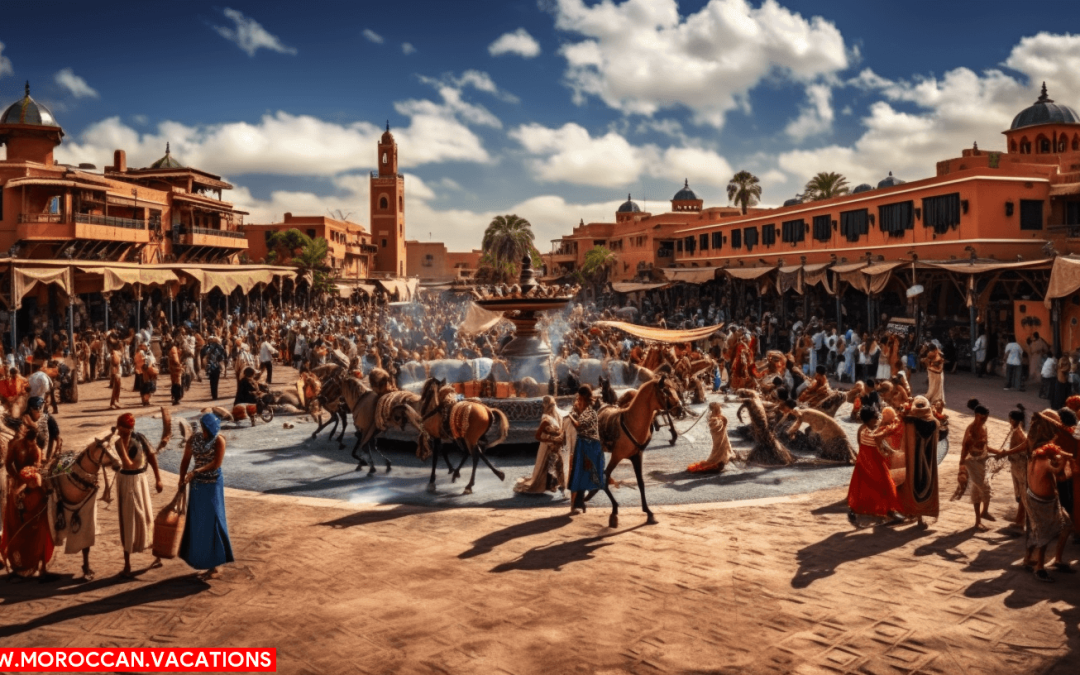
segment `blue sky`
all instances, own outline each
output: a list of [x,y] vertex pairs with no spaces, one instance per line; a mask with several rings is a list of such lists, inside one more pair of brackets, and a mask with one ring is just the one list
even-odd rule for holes
[[398,140],[407,182],[407,236],[443,240],[458,250],[475,246],[492,214],[515,212],[533,222],[541,248],[580,220],[607,220],[628,192],[658,213],[686,178],[708,206],[726,203],[723,186],[734,171],[747,168],[762,178],[766,205],[791,198],[816,171],[841,171],[854,183],[877,181],[889,171],[910,180],[932,175],[935,163],[978,141],[981,148],[996,149],[1013,115],[1034,100],[1044,79],[1057,102],[1080,107],[1080,37],[1063,32],[1080,18],[1077,2],[1034,2],[1018,13],[1014,2],[821,2],[520,0],[403,1],[394,3],[314,2],[144,3],[22,3],[5,5],[0,26],[0,105],[13,101],[29,79],[34,97],[50,106],[67,133],[58,160],[107,165],[114,147],[125,148],[132,166],[145,166],[161,155],[167,140],[181,162],[223,175],[238,187],[230,197],[261,223],[292,213],[342,212],[367,225],[367,172],[374,168],[376,139],[388,119]]

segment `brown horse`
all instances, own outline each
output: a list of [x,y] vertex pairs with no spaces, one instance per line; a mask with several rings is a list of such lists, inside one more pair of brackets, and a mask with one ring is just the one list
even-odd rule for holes
[[345,378],[342,384],[342,395],[352,415],[357,437],[357,441],[352,451],[352,456],[358,461],[357,472],[364,464],[359,452],[366,448],[370,465],[369,474],[375,473],[376,469],[373,453],[377,453],[385,461],[387,474],[392,468],[390,460],[378,450],[376,440],[379,434],[385,431],[391,421],[390,411],[402,404],[408,403],[415,405],[421,398],[411,392],[396,390],[380,395],[368,388],[358,377],[350,376]]
[[641,497],[642,509],[647,515],[647,524],[656,524],[656,518],[647,505],[642,469],[642,456],[652,437],[652,424],[657,414],[682,416],[683,412],[680,393],[673,378],[662,374],[656,379],[642,385],[625,408],[605,407],[598,413],[598,425],[604,451],[611,454],[606,469],[603,489],[612,504],[612,512],[609,518],[609,527],[618,527],[618,505],[610,490],[611,473],[623,459],[629,459],[633,466]]
[[[96,438],[82,451],[74,456],[70,453],[60,454],[49,461],[46,480],[50,491],[55,493],[57,500],[57,531],[67,531],[69,537],[77,534],[81,527],[94,527],[93,523],[82,523],[81,513],[88,503],[95,499],[99,490],[98,475],[103,466],[117,470],[121,468],[120,460],[113,455],[111,449],[118,434],[114,426],[106,437]],[[82,549],[84,578],[93,579],[93,573],[89,564],[90,546]],[[103,498],[108,501],[111,497],[106,477],[106,487]]]
[[[424,384],[421,395],[415,405],[411,402],[396,407],[392,416],[398,415],[401,426],[406,418],[421,434],[420,442],[425,443],[428,438],[436,439],[440,445],[444,440],[453,442],[466,454],[456,469],[450,469],[455,482],[467,458],[472,457],[472,474],[463,494],[472,494],[478,461],[482,460],[500,480],[505,480],[505,474],[493,466],[484,451],[501,443],[508,437],[509,421],[503,412],[475,401],[459,401],[450,404],[448,415],[448,428],[444,428],[440,392],[442,382],[430,377]],[[432,451],[432,472],[428,490],[433,492],[439,452],[437,448]],[[492,442],[487,441],[486,434],[497,421],[499,436]],[[448,455],[443,448],[443,456],[449,469],[450,464]]]
[[[322,382],[322,386],[316,400],[320,408],[331,414],[325,421],[320,421],[318,426],[311,436],[313,441],[321,431],[333,422],[329,436],[332,440],[340,422],[341,430],[338,439],[339,449],[345,449],[343,438],[348,426],[348,407],[344,401],[342,385],[347,369],[338,364],[327,364],[311,370]],[[308,411],[314,410],[313,401],[308,401]]]

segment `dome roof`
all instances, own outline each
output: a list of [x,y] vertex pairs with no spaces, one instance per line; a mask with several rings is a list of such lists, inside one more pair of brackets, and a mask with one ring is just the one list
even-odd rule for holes
[[11,105],[0,115],[0,124],[12,124],[60,127],[50,110],[30,97],[29,82],[25,86],[25,96]]
[[381,143],[388,144],[394,142],[394,138],[390,131],[389,124],[388,120],[387,120],[385,133],[381,137]]
[[864,183],[859,185],[852,189],[851,193],[856,194],[869,191],[873,189],[871,185]]
[[885,188],[900,185],[906,182],[902,180],[893,176],[892,172],[890,171],[888,176],[884,179],[879,182],[877,186],[879,188]]
[[170,144],[167,143],[165,155],[161,158],[152,164],[149,168],[154,169],[173,169],[186,168],[171,156],[170,148]]
[[695,201],[699,199],[695,193],[688,187],[688,180],[684,179],[684,187],[675,194],[672,201]]
[[621,213],[641,212],[640,207],[636,203],[631,200],[631,196],[629,193],[628,196],[627,201],[620,205],[616,212]]
[[784,207],[792,206],[797,205],[802,203],[802,200],[798,198],[793,198],[786,200],[783,204]]
[[1045,81],[1042,86],[1041,94],[1034,104],[1020,112],[1013,120],[1010,129],[1016,129],[1029,126],[1051,123],[1076,124],[1080,122],[1080,118],[1075,111],[1066,106],[1055,104],[1048,96]]

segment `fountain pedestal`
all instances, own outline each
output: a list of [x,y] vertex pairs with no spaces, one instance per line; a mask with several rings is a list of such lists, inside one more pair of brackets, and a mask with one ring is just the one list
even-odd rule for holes
[[[491,311],[500,311],[504,313],[504,317],[515,325],[514,338],[502,348],[501,355],[508,363],[512,381],[518,381],[529,376],[541,385],[551,378],[551,350],[541,337],[536,325],[544,311],[560,310],[566,307],[572,299],[563,297],[521,297],[517,298],[494,298],[476,301],[477,305]],[[522,295],[538,287],[531,265],[531,258],[527,256],[523,259],[519,283]]]

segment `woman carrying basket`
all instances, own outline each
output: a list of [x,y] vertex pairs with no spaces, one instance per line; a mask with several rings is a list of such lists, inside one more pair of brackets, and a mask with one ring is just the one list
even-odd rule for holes
[[[179,556],[193,568],[207,571],[203,576],[204,580],[218,576],[218,565],[234,561],[226,520],[221,467],[225,452],[225,439],[219,435],[221,420],[211,412],[200,417],[200,433],[193,434],[188,440],[180,468],[180,488],[190,483],[186,521],[180,545]],[[193,458],[195,466],[194,471],[187,471]]]

